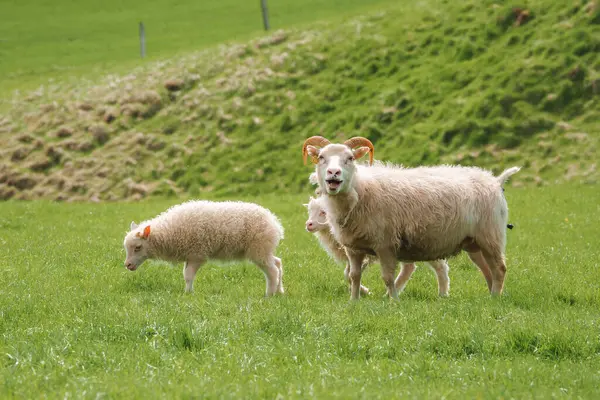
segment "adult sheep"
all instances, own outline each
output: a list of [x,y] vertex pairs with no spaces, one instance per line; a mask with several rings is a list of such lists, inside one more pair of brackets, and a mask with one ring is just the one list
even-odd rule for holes
[[187,293],[192,291],[194,278],[199,268],[209,259],[228,260],[248,259],[257,265],[264,273],[266,280],[266,296],[284,292],[282,281],[283,270],[281,260],[275,256],[275,250],[284,235],[284,231],[277,217],[268,210],[258,205],[251,203],[227,201],[222,202],[202,201],[190,201],[174,206],[151,220],[137,224],[133,221],[123,243],[126,251],[125,267],[134,272],[146,259],[160,259],[173,262],[185,262],[183,272]]
[[505,253],[508,207],[501,187],[509,177],[519,171],[518,167],[509,168],[496,178],[488,171],[474,167],[446,166],[407,168],[390,164],[358,169],[355,161],[369,153],[371,164],[374,156],[374,145],[366,138],[354,137],[341,144],[333,144],[323,136],[313,136],[305,141],[303,148],[304,163],[309,155],[315,165],[319,185],[322,190],[332,232],[337,241],[344,245],[350,262],[351,299],[360,298],[361,265],[366,255],[373,254],[380,260],[383,279],[391,296],[397,298],[394,278],[397,261],[410,262],[444,259],[465,250],[471,259],[482,271],[492,295],[501,295],[506,272]]
[[[309,202],[305,205],[308,210],[308,218],[305,225],[307,231],[314,234],[318,239],[321,245],[333,259],[339,263],[345,263],[344,276],[349,285],[351,284],[349,273],[350,266],[344,246],[339,243],[332,234],[330,225],[327,220],[327,215],[324,204],[324,198],[320,196],[316,198],[310,197]],[[448,274],[449,268],[445,260],[426,261],[426,263],[436,275],[438,286],[438,296],[445,297],[449,295],[449,288],[450,282]],[[406,285],[416,268],[415,263],[401,263],[401,269],[394,283],[396,288],[399,293],[403,291]],[[369,264],[375,262],[376,258],[372,256],[367,256],[363,262],[361,269],[364,271]],[[367,287],[360,285],[361,294],[369,294],[370,292]],[[311,182],[313,182],[312,177],[311,173]]]

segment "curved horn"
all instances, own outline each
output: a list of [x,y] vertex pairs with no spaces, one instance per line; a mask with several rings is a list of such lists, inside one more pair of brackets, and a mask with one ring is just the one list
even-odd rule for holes
[[351,149],[355,149],[356,147],[363,146],[369,147],[370,150],[369,155],[369,162],[371,166],[373,164],[374,154],[374,147],[372,143],[369,139],[362,137],[354,137],[345,141],[344,144],[350,148]]
[[[324,137],[320,136],[313,136],[305,140],[302,151],[304,164],[306,165],[306,162],[308,154],[307,147],[308,145],[312,145],[320,147],[324,147],[331,143],[330,142],[330,141]],[[315,161],[313,158],[313,163],[317,163]]]

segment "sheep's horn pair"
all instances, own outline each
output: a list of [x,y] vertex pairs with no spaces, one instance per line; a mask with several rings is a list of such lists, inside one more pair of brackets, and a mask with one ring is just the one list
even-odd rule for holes
[[[320,136],[313,136],[309,138],[304,142],[304,143],[302,152],[304,165],[306,165],[307,158],[308,154],[307,147],[308,145],[312,145],[320,147],[324,147],[331,143],[329,140],[324,137]],[[317,161],[315,157],[314,156],[312,160],[315,164]]]
[[374,147],[372,143],[369,139],[362,137],[354,137],[349,139],[344,142],[344,145],[348,146],[350,149],[354,149],[357,147],[361,146],[365,146],[369,148],[370,149],[369,154],[369,162],[371,166],[373,164],[374,154]]

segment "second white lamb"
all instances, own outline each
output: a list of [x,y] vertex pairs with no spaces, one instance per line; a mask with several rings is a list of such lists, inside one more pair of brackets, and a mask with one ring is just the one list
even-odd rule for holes
[[124,241],[126,253],[125,267],[132,271],[136,270],[146,259],[160,259],[173,262],[184,262],[183,275],[186,283],[185,290],[191,293],[195,276],[200,267],[210,259],[233,260],[248,259],[258,266],[264,273],[266,280],[266,296],[284,292],[282,281],[283,270],[281,259],[275,256],[275,251],[280,241],[284,236],[284,231],[277,217],[265,208],[253,203],[226,201],[222,202],[202,201],[190,201],[172,207],[156,217],[138,224],[132,222]]

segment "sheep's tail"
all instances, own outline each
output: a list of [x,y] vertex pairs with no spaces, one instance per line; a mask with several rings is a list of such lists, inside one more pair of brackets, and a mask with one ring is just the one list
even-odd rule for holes
[[497,179],[501,186],[504,185],[509,178],[516,173],[522,168],[519,167],[513,167],[506,170],[500,174],[497,178]]

